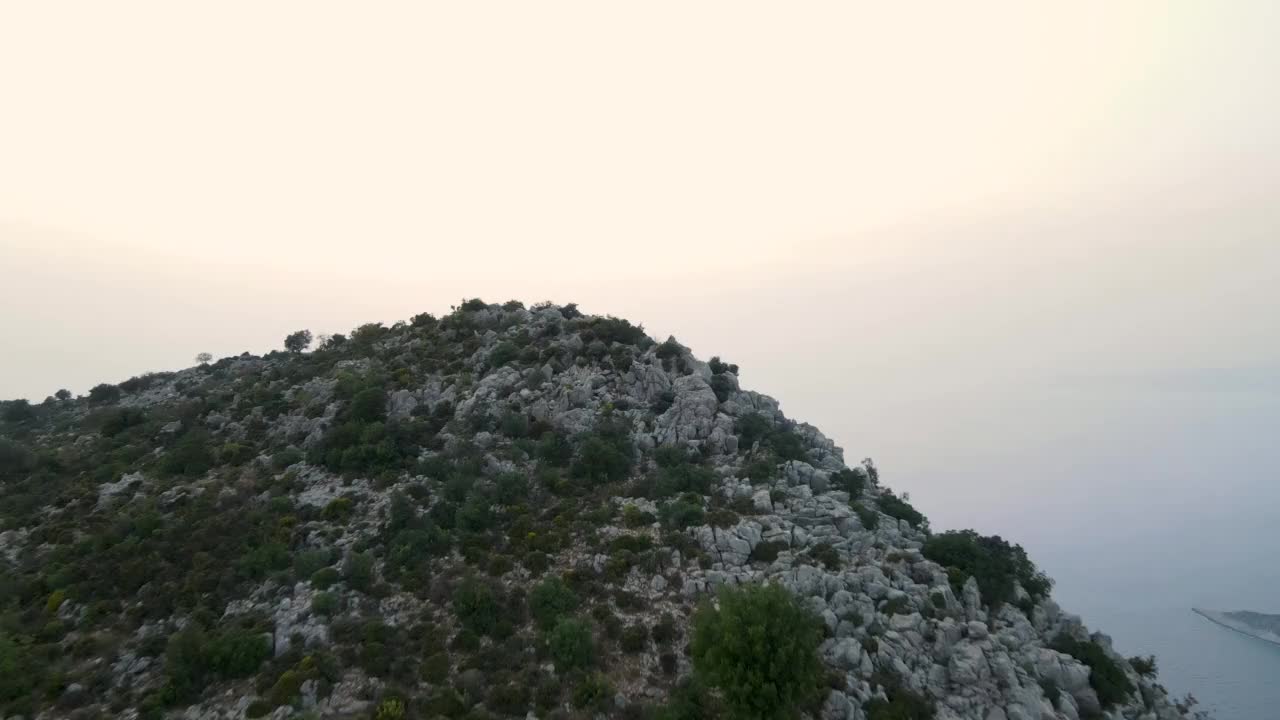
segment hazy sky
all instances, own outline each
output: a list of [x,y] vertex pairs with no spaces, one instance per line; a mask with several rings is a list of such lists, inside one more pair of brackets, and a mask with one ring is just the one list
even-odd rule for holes
[[[343,332],[360,323],[445,311],[462,298],[578,301],[586,311],[622,315],[743,366],[743,384],[779,396],[790,415],[818,424],[856,459],[869,454],[940,523],[1013,531],[1049,556],[1081,534],[1076,512],[1099,522],[1098,539],[1172,530],[1170,518],[1208,512],[1212,521],[1264,527],[1263,508],[1226,506],[1215,496],[1273,483],[1280,469],[1274,438],[1280,418],[1280,49],[1280,2],[937,3],[887,9],[883,3],[368,3],[151,3],[0,2],[0,396],[32,398],[189,364],[196,353],[266,352],[294,328]],[[1155,496],[1169,514],[1140,512]]]

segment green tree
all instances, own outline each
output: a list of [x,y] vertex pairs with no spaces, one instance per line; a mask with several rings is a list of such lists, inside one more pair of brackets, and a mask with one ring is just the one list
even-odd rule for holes
[[103,383],[91,388],[88,398],[91,404],[107,404],[116,402],[121,397],[121,392],[118,386]]
[[23,423],[36,417],[36,414],[29,401],[22,399],[5,402],[4,404],[3,419],[9,423],[16,424]]
[[310,346],[313,338],[312,333],[308,330],[303,329],[290,334],[284,339],[284,347],[288,352],[297,354],[302,352]]
[[816,697],[825,676],[816,652],[822,638],[821,621],[781,586],[754,586],[723,590],[718,597],[718,606],[705,602],[694,615],[691,647],[695,671],[710,684],[720,689],[734,717],[767,719],[793,717],[801,707]]

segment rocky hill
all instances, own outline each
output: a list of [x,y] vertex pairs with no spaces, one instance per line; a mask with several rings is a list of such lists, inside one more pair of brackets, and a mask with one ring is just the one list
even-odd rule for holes
[[1187,715],[1154,680],[1154,662],[1125,659],[1050,598],[1050,583],[1015,544],[969,532],[936,533],[903,495],[889,490],[870,461],[848,466],[841,450],[815,428],[786,418],[775,399],[740,388],[738,366],[695,358],[675,340],[656,342],[625,320],[580,315],[576,307],[471,301],[440,319],[425,314],[391,327],[370,324],[311,346],[309,332],[290,336],[284,352],[230,357],[177,372],[144,375],[73,398],[64,391],[38,405],[16,400],[3,405],[0,450],[0,715],[30,718],[625,718],[806,717],[837,720],[921,718],[989,720],[1168,719]]

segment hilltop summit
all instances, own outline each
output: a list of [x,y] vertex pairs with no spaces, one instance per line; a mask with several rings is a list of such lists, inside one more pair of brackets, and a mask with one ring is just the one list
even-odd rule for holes
[[236,357],[95,387],[86,397],[5,403],[0,428],[0,715],[42,718],[577,718],[811,717],[825,720],[954,719],[988,720],[1173,719],[1187,714],[1154,680],[1154,663],[1127,661],[1050,598],[1051,584],[1017,545],[969,531],[939,533],[865,461],[848,465],[842,450],[815,428],[784,416],[777,400],[740,387],[738,365],[698,359],[673,338],[658,342],[624,319],[582,315],[574,305],[492,305],[470,299],[445,318],[425,314],[390,327],[373,324],[311,344],[310,332],[290,335],[286,351]]

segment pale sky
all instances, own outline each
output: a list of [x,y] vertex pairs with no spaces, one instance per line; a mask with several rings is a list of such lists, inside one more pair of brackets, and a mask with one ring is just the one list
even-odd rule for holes
[[[1020,485],[1027,475],[1060,470],[1082,432],[1122,421],[1147,438],[1172,415],[1164,405],[1127,403],[1103,414],[1076,391],[1237,387],[1231,407],[1202,397],[1178,410],[1199,421],[1201,401],[1228,418],[1271,418],[1280,369],[1280,53],[1274,41],[1280,2],[936,3],[888,8],[885,3],[603,2],[370,3],[169,2],[0,2],[0,398],[44,396],[190,364],[195,353],[267,352],[298,327],[339,333],[367,321],[391,322],[470,298],[575,301],[589,312],[619,314],[743,366],[743,384],[779,397],[788,413],[823,428],[856,459],[873,454],[948,521],[987,517],[1025,529],[998,502],[1051,502]],[[984,469],[985,496],[947,485],[954,466]],[[1264,446],[1238,439],[1214,448],[1243,463]]]

